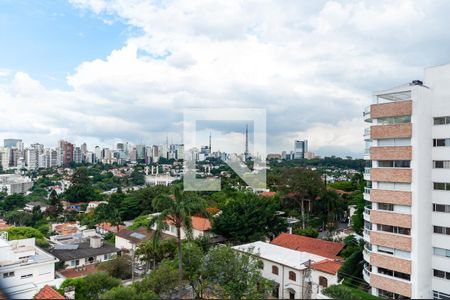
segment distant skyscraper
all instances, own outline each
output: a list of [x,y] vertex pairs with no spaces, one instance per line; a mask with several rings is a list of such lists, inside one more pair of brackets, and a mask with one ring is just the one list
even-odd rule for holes
[[17,143],[21,143],[23,141],[20,139],[4,139],[4,147],[9,148],[13,148],[17,147]]
[[145,145],[136,145],[136,151],[137,159],[140,160],[144,160],[145,158]]
[[63,157],[62,161],[63,165],[67,165],[71,163],[73,160],[74,149],[74,145],[66,141],[62,140],[60,141],[59,142],[59,147],[62,151],[63,155]]
[[85,143],[84,142],[81,146],[81,150],[82,154],[86,154],[88,152],[87,148],[87,144]]
[[120,151],[124,151],[125,150],[125,146],[124,143],[117,143],[116,145],[116,149]]
[[75,147],[74,150],[73,157],[73,161],[78,164],[81,164],[83,160],[83,156],[82,149],[79,147]]
[[248,125],[246,125],[245,138],[245,150],[244,155],[245,161],[247,161],[251,158],[250,157],[248,142]]
[[305,152],[308,152],[308,141],[306,140],[295,140],[294,145],[294,159],[304,159],[305,157]]

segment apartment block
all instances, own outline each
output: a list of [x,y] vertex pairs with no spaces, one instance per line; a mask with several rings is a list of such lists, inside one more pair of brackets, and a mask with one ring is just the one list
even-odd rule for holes
[[374,93],[374,103],[364,111],[365,121],[372,124],[364,133],[366,144],[365,159],[369,161],[364,176],[368,183],[364,193],[366,204],[364,215],[364,238],[367,243],[364,250],[364,258],[366,262],[363,273],[364,279],[370,284],[372,294],[383,297],[398,299],[407,298],[421,298],[450,299],[450,65],[426,68],[423,82],[418,80],[401,86]]

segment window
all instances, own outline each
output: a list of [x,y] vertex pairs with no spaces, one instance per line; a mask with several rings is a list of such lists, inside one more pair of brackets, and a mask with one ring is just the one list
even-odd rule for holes
[[384,203],[378,203],[378,210],[381,210],[394,211],[394,204]]
[[291,271],[289,271],[289,279],[293,281],[296,281],[296,276],[295,272]]
[[327,278],[323,277],[324,276],[319,276],[319,286],[324,287],[322,288],[327,288],[328,286],[328,282]]
[[411,144],[411,140],[408,138],[398,138],[396,139],[378,139],[377,146],[410,146]]
[[33,276],[32,272],[31,274],[22,275],[21,278],[22,279],[24,279],[29,278]]
[[435,117],[434,120],[434,125],[443,125],[450,124],[450,117],[448,116],[446,117]]
[[272,266],[272,274],[278,275],[279,273],[278,267],[276,266]]
[[387,269],[379,267],[378,268],[378,273],[385,275],[402,279],[410,281],[410,274],[408,274],[400,272]]
[[434,160],[433,163],[433,168],[450,168],[450,161],[448,160],[440,161],[442,160]]
[[437,291],[433,291],[433,297],[434,299],[445,300],[450,300],[450,294],[448,294],[441,292]]
[[377,224],[377,230],[391,233],[407,235],[410,235],[410,228],[406,228],[394,226],[387,225],[381,224]]
[[446,139],[433,139],[433,147],[445,147],[450,146],[450,139],[448,138],[444,138]]
[[434,255],[439,256],[445,257],[449,257],[450,259],[450,250],[448,249],[433,247],[433,251]]
[[446,272],[441,270],[433,269],[433,276],[438,278],[447,279],[445,280],[450,280],[450,272]]
[[378,182],[378,189],[389,190],[409,191],[411,190],[411,185],[408,183],[389,182]]
[[450,235],[450,228],[448,227],[437,226],[433,226],[433,232],[437,234],[441,234]]
[[16,276],[15,275],[15,273],[13,272],[5,272],[7,273],[3,273],[3,278],[8,278]]
[[395,299],[410,299],[401,295],[394,293],[381,289],[377,289],[378,291],[378,296],[382,298]]
[[402,116],[388,117],[378,118],[377,120],[377,124],[380,125],[399,124],[406,123],[410,123],[411,121],[411,116],[407,115],[409,116]]
[[450,183],[438,182],[433,182],[433,189],[436,190],[450,190]]
[[433,203],[433,212],[437,212],[450,213],[450,205],[438,204]]

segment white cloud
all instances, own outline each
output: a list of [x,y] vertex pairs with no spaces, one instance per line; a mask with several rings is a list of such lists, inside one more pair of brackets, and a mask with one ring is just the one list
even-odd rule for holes
[[[81,63],[67,78],[67,82],[73,90],[68,92],[47,89],[24,73],[17,73],[7,84],[0,80],[0,91],[9,105],[7,120],[14,125],[0,126],[0,130],[13,134],[26,131],[33,123],[33,129],[50,132],[45,138],[52,139],[59,135],[67,135],[76,140],[84,139],[110,141],[120,138],[138,141],[162,142],[167,132],[174,136],[179,136],[182,109],[188,107],[254,107],[268,109],[269,152],[292,149],[292,139],[308,138],[312,147],[325,153],[334,151],[332,145],[350,153],[363,153],[360,112],[370,101],[371,92],[421,77],[423,66],[445,62],[449,48],[450,33],[446,30],[448,2],[444,1],[332,1],[272,1],[268,0],[230,1],[181,0],[177,1],[109,0],[70,0],[75,8],[91,11],[107,22],[122,22],[139,29],[140,34],[131,36],[123,47],[112,50],[109,56]],[[0,70],[0,77],[11,75]],[[29,136],[39,136],[30,130]]]

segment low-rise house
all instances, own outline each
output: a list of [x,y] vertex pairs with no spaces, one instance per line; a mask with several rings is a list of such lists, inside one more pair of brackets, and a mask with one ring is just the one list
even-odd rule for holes
[[64,210],[69,211],[80,211],[83,205],[87,204],[83,202],[73,203],[65,201],[62,201],[62,205]]
[[85,226],[81,226],[79,222],[75,222],[57,223],[51,225],[51,229],[53,233],[54,232],[59,235],[73,234],[78,233],[85,229],[87,227]]
[[[204,217],[196,216],[191,216],[192,230],[192,237],[195,238],[207,235],[213,240],[218,236],[211,232],[211,223],[209,219]],[[162,232],[163,233],[170,236],[176,237],[177,235],[176,227],[170,219],[166,219],[167,228],[163,229]],[[183,226],[181,229],[181,239],[183,240],[187,238],[187,232]],[[158,213],[150,215],[150,218],[154,217],[158,215]],[[156,230],[156,223],[152,227],[153,230]]]
[[63,300],[66,298],[63,296],[57,291],[50,286],[49,285],[45,285],[33,298],[36,299],[40,299],[38,300],[44,299]]
[[263,262],[262,275],[263,277],[276,283],[272,296],[281,299],[303,299],[310,298],[314,299],[321,290],[329,285],[338,283],[337,270],[340,266],[340,262],[336,260],[327,258],[313,253],[295,250],[269,243],[260,241],[233,247],[235,250],[252,254],[258,257]]
[[[135,230],[130,230],[126,229],[122,230],[115,235],[115,247],[119,249],[131,252],[136,250],[138,244],[144,241],[153,239],[154,230],[149,230],[145,227],[141,227]],[[162,233],[160,237],[163,240],[173,238],[173,236]]]
[[40,202],[28,202],[30,203],[26,203],[24,208],[23,209],[24,211],[31,212],[33,211],[34,207],[38,207],[39,205],[41,213],[43,213],[47,210],[48,206],[48,205],[45,204]]
[[61,278],[55,278],[55,263],[59,262],[56,257],[44,251],[35,245],[35,238],[7,241],[7,236],[4,232],[0,238],[0,285],[3,289],[10,299],[31,299],[40,289],[46,285],[56,286],[59,287],[63,279]]
[[106,201],[90,201],[87,206],[86,211],[87,212],[94,210],[101,204],[108,204],[108,202]]
[[76,233],[62,234],[50,236],[50,242],[54,244],[54,245],[58,244],[62,245],[63,244],[75,244],[88,241],[90,237],[96,236],[100,237],[100,235],[96,233],[95,229],[87,229]]
[[122,225],[112,225],[112,224],[107,222],[103,222],[103,223],[96,224],[96,232],[103,235],[110,233],[116,233],[126,229],[126,226]]
[[5,221],[1,218],[0,219],[0,231],[5,230],[11,227],[11,225],[10,225]]
[[97,236],[89,237],[89,241],[76,244],[63,244],[55,245],[54,248],[50,250],[50,253],[56,257],[62,262],[63,262],[66,269],[81,268],[101,262],[110,260],[116,256],[121,250],[109,244],[104,244],[101,238]]

